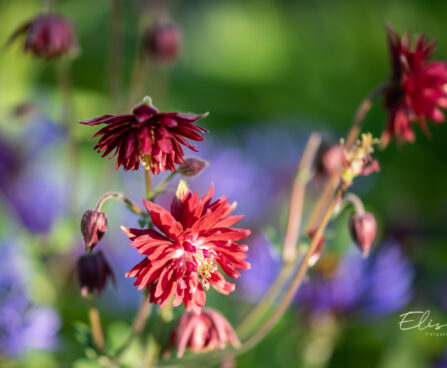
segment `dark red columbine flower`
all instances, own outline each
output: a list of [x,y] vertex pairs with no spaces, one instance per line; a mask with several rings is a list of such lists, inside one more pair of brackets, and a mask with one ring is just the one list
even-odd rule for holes
[[192,158],[185,158],[185,162],[179,165],[179,173],[184,177],[194,177],[199,175],[209,164],[209,162],[201,159],[194,158],[190,157]]
[[24,47],[25,51],[31,51],[37,57],[45,59],[55,58],[64,55],[74,53],[78,48],[78,42],[72,24],[65,18],[61,16],[53,14],[42,14],[30,20],[14,32],[8,41],[7,45],[11,43],[21,35],[25,35],[25,40]]
[[99,211],[93,210],[87,210],[84,214],[81,221],[81,230],[84,240],[86,248],[93,248],[101,239],[105,233],[107,229],[107,218],[105,213]]
[[81,288],[81,292],[82,296],[86,297],[88,292],[94,292],[101,293],[106,284],[110,278],[115,285],[115,278],[112,269],[101,251],[89,254],[85,254],[79,257],[77,265],[79,281]]
[[120,115],[104,115],[94,119],[81,122],[82,124],[91,126],[101,124],[107,124],[92,137],[101,137],[95,148],[104,157],[113,152],[112,156],[117,155],[116,170],[121,164],[125,170],[137,170],[140,163],[155,174],[168,170],[175,171],[175,164],[180,164],[184,162],[182,144],[197,153],[195,146],[191,145],[185,138],[197,141],[204,140],[199,133],[207,132],[207,130],[192,123],[208,115],[199,115],[185,114],[176,112],[160,113],[151,105],[151,99],[147,96],[142,103],[133,109],[132,114]]
[[151,302],[161,303],[160,308],[167,306],[173,296],[173,305],[178,306],[183,302],[187,311],[199,312],[205,304],[206,298],[205,291],[211,286],[219,292],[227,295],[235,289],[235,285],[226,281],[219,268],[231,278],[237,278],[241,275],[237,270],[249,270],[250,264],[245,261],[247,246],[234,243],[248,236],[251,231],[231,227],[244,216],[230,216],[237,203],[230,204],[224,196],[212,202],[214,189],[212,184],[210,190],[202,199],[198,199],[198,193],[193,194],[189,191],[176,195],[169,211],[144,199],[143,203],[150,215],[153,223],[158,229],[131,229],[122,227],[134,247],[142,254],[146,256],[143,261],[136,265],[126,276],[137,278],[135,282],[139,289],[148,288]]
[[350,216],[349,221],[349,227],[351,235],[353,239],[357,244],[362,253],[363,257],[367,257],[369,254],[372,245],[376,237],[377,233],[377,223],[375,218],[373,214],[369,212],[365,212],[363,213],[354,213]]
[[149,57],[151,57],[163,63],[168,64],[176,61],[181,47],[182,37],[180,30],[173,24],[167,24],[157,23],[153,28],[148,29],[144,38],[144,47]]
[[444,116],[442,110],[447,108],[447,62],[429,62],[428,59],[435,50],[435,42],[427,42],[424,35],[419,36],[413,48],[411,46],[411,37],[408,33],[401,37],[388,25],[387,30],[391,58],[392,74],[390,85],[385,94],[385,104],[388,111],[388,125],[382,136],[382,145],[386,145],[395,135],[399,140],[413,142],[416,138],[411,124],[417,122],[426,134],[430,134],[427,127],[426,118],[438,124],[444,122]]
[[187,348],[192,352],[201,352],[218,349],[216,348],[224,349],[228,342],[235,347],[240,347],[240,342],[235,332],[230,324],[222,314],[212,309],[204,309],[200,314],[190,313],[183,314],[179,322],[173,332],[171,338],[172,344],[176,347],[178,359],[182,357]]

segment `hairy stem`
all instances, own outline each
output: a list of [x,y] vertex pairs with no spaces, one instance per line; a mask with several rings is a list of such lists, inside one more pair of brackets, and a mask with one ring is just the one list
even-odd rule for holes
[[141,216],[145,216],[146,214],[139,206],[119,192],[109,192],[101,196],[96,205],[96,211],[101,211],[101,209],[104,203],[108,200],[113,198],[118,200],[124,203],[128,209],[135,213],[136,214]]

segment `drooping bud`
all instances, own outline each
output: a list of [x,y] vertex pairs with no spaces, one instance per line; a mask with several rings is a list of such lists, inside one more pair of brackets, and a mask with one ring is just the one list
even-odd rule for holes
[[369,254],[372,245],[376,237],[377,233],[377,223],[375,218],[373,214],[369,212],[365,212],[362,214],[358,213],[354,213],[350,215],[349,222],[349,227],[351,235],[353,239],[357,244],[362,253],[363,257],[367,257]]
[[330,176],[337,173],[341,170],[342,165],[343,153],[343,147],[339,144],[333,144],[322,148],[318,155],[316,165],[316,169],[318,174],[322,176]]
[[112,269],[101,251],[90,254],[85,254],[80,257],[77,264],[78,274],[81,291],[82,296],[86,297],[89,292],[94,292],[101,293],[110,277],[115,286],[115,278]]
[[[315,265],[319,259],[323,248],[325,240],[323,235],[322,235],[319,240],[317,245],[308,262],[309,267],[311,267]],[[308,233],[308,237],[310,238],[310,242],[312,242],[312,240],[315,234],[315,229],[311,229]]]
[[24,47],[25,51],[31,51],[37,57],[44,59],[50,59],[66,55],[75,54],[78,49],[78,42],[73,28],[71,24],[68,20],[61,16],[53,14],[42,14],[32,19],[23,25],[17,30],[13,34],[8,41],[7,45],[16,40],[19,36],[24,35],[25,39]]
[[200,352],[218,349],[224,349],[228,342],[234,347],[240,347],[240,342],[233,328],[223,315],[212,309],[203,309],[200,314],[192,313],[185,313],[182,317],[172,333],[171,340],[177,351],[177,355],[180,359],[187,348],[192,352]]
[[182,41],[182,36],[180,30],[173,24],[167,24],[157,23],[155,26],[147,30],[144,40],[144,46],[148,56],[157,60],[165,64],[170,64],[176,61],[178,57]]
[[81,221],[81,230],[84,240],[86,249],[91,248],[91,249],[100,241],[107,229],[107,218],[105,213],[94,210],[87,210],[84,214]]
[[194,177],[198,175],[203,171],[205,167],[209,165],[209,162],[201,159],[195,158],[185,158],[185,162],[179,165],[179,171],[182,176],[187,177]]

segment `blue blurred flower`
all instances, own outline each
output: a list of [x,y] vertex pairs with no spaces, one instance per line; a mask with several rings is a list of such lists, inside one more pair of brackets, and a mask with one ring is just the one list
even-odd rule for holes
[[58,314],[50,307],[33,305],[27,295],[25,286],[27,278],[30,277],[29,273],[30,268],[26,258],[20,252],[19,244],[10,240],[3,240],[0,246],[0,268],[2,271],[0,275],[0,354],[13,355],[19,355],[31,349],[52,349],[56,347],[57,341],[57,332],[60,326],[60,322]]

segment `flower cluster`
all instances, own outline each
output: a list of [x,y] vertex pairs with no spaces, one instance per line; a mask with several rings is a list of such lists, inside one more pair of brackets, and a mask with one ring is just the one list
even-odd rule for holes
[[199,311],[205,304],[206,298],[205,291],[211,286],[220,293],[228,294],[234,290],[234,284],[227,282],[221,273],[218,266],[232,279],[241,276],[237,269],[244,270],[249,269],[250,264],[245,261],[247,246],[234,243],[250,235],[250,230],[231,228],[244,216],[230,216],[236,206],[236,202],[230,205],[227,198],[222,197],[212,202],[213,185],[201,200],[196,193],[178,191],[169,211],[147,200],[142,200],[154,224],[159,229],[138,229],[122,228],[132,242],[131,245],[146,257],[125,276],[137,278],[135,283],[140,289],[149,288],[150,302],[161,303],[160,307],[166,307],[173,296],[173,305],[177,306],[183,302],[187,311]]
[[184,152],[181,146],[183,145],[196,152],[195,146],[191,145],[185,138],[197,141],[204,140],[199,133],[204,133],[208,130],[192,123],[208,115],[200,115],[184,114],[175,112],[159,113],[157,109],[151,105],[151,99],[147,96],[142,103],[133,109],[132,114],[118,115],[105,115],[80,123],[91,126],[102,124],[107,125],[99,130],[93,137],[101,137],[95,148],[104,157],[112,153],[113,156],[117,155],[116,170],[122,165],[125,170],[137,170],[140,163],[148,170],[155,174],[168,170],[175,171],[175,164],[183,163]]
[[412,123],[417,122],[428,136],[429,133],[426,122],[427,118],[436,123],[441,123],[445,120],[441,109],[447,109],[447,62],[428,62],[428,58],[433,54],[435,47],[435,42],[427,42],[424,35],[419,36],[412,49],[411,44],[411,38],[408,33],[402,37],[389,27],[387,27],[392,71],[390,85],[385,94],[385,104],[388,111],[388,125],[382,136],[382,144],[386,145],[395,136],[402,141],[414,142],[415,138]]

